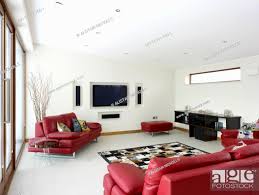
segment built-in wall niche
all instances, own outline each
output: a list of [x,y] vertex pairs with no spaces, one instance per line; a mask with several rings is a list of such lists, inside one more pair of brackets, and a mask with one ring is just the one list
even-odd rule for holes
[[143,84],[139,83],[137,83],[135,87],[135,102],[137,106],[142,105],[143,105],[143,93],[144,91]]
[[121,117],[121,112],[99,112],[98,115],[99,120],[116,119],[120,119]]
[[91,82],[90,85],[91,89],[90,96],[91,99],[90,103],[91,108],[116,108],[127,107],[129,104],[129,91],[128,93],[129,88],[128,83],[123,83],[103,82]]

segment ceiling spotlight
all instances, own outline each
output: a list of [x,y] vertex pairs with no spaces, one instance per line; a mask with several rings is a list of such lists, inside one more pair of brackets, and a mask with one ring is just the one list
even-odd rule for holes
[[119,12],[120,12],[120,9],[117,9],[114,11]]
[[222,43],[227,43],[229,41],[223,40]]
[[96,32],[96,34],[101,34],[101,32]]
[[63,5],[63,3],[57,1],[56,4]]

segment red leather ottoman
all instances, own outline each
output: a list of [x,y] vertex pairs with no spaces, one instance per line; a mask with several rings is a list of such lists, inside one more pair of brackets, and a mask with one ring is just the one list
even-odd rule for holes
[[173,123],[165,121],[151,121],[149,122],[142,122],[141,124],[141,128],[144,132],[148,132],[152,133],[152,136],[154,132],[161,132],[168,131],[168,134],[170,130],[173,130]]

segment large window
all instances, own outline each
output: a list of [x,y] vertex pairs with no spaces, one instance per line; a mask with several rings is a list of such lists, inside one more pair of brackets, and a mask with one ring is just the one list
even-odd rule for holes
[[17,159],[21,150],[23,142],[24,142],[24,130],[25,116],[24,109],[25,111],[24,102],[24,92],[25,88],[24,77],[25,72],[24,71],[25,55],[20,43],[16,37],[16,53],[15,76],[16,79],[15,84],[15,111],[16,109],[15,115],[15,119],[16,139],[16,159]]
[[228,69],[213,71],[190,74],[190,84],[194,84],[209,83],[221,82],[236,81],[240,81],[241,79],[241,72],[240,68],[231,68],[233,69]]
[[6,145],[5,149],[6,153],[5,152],[6,157],[5,162],[6,160],[6,169],[8,169],[10,165],[12,158],[12,137],[11,110],[11,86],[12,58],[12,51],[13,47],[12,46],[13,44],[12,33],[7,24],[6,27],[6,37],[5,35],[6,41],[6,45],[5,52],[6,56],[5,57],[5,90],[5,135]]
[[22,46],[15,38],[17,34],[12,22],[7,13],[6,9],[4,9],[5,5],[2,0],[0,3],[0,71],[0,194],[7,190],[18,161],[19,154],[25,143],[24,137],[25,97],[25,76],[24,78],[25,70],[25,54],[22,48]]

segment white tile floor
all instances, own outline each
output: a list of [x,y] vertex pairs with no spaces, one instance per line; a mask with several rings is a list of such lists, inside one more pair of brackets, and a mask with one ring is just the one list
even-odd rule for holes
[[104,174],[108,172],[106,168],[107,164],[96,152],[102,151],[149,145],[160,143],[166,143],[176,141],[210,152],[220,151],[223,147],[221,146],[220,141],[215,141],[205,142],[197,140],[193,138],[189,138],[187,133],[175,130],[168,135],[166,134],[160,134],[153,137],[148,134],[140,133],[123,135],[109,136],[103,136],[98,139],[98,143],[92,143],[83,148],[82,150],[77,153],[76,159],[59,159],[53,158],[49,159],[42,157],[36,156],[25,149],[21,160],[10,187],[8,195],[103,195],[103,190],[102,183]]

